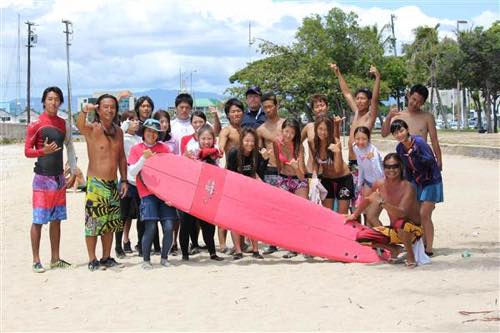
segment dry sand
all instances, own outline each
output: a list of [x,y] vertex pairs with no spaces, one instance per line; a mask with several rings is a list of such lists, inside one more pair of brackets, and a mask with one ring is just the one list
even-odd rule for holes
[[[141,270],[139,257],[133,255],[122,261],[127,267],[90,273],[86,267],[87,259],[83,233],[83,193],[67,193],[69,221],[63,222],[61,252],[63,258],[75,264],[77,268],[65,271],[56,270],[37,275],[31,271],[31,250],[29,236],[31,217],[31,182],[34,159],[24,158],[22,145],[1,146],[1,331],[302,331],[500,331],[500,321],[466,321],[472,319],[483,319],[489,315],[460,315],[459,311],[495,310],[489,316],[498,317],[499,282],[499,161],[483,160],[457,156],[444,156],[445,204],[439,204],[435,212],[436,240],[436,255],[432,264],[411,270],[401,265],[372,265],[333,263],[321,260],[306,261],[301,255],[289,261],[281,258],[282,252],[269,256],[264,261],[255,261],[247,257],[237,263],[228,258],[222,263],[210,262],[206,253],[194,257],[187,265],[174,257],[170,268],[158,268],[159,257],[152,258],[155,269],[148,271]],[[48,229],[43,228],[41,254],[43,264],[48,268],[50,257]],[[84,143],[76,143],[81,166],[85,171],[87,161]],[[460,257],[465,250],[473,255],[469,258]],[[132,232],[133,243],[138,238]]]

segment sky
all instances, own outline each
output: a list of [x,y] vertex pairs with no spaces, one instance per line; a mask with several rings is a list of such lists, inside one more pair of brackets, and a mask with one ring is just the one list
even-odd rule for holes
[[17,57],[18,13],[21,19],[20,95],[26,97],[26,50],[27,26],[23,23],[28,20],[36,23],[37,44],[31,49],[32,95],[39,96],[45,87],[55,85],[66,88],[66,51],[63,18],[73,22],[70,51],[71,80],[74,95],[88,94],[98,90],[116,90],[179,89],[180,85],[193,90],[222,94],[230,85],[228,78],[236,71],[245,67],[248,62],[259,58],[255,44],[249,49],[249,21],[252,26],[252,37],[264,39],[279,44],[290,44],[304,17],[325,14],[333,7],[357,13],[361,26],[378,24],[379,28],[390,22],[390,14],[396,15],[395,34],[399,45],[413,39],[413,29],[421,25],[434,26],[440,22],[440,36],[454,37],[457,20],[468,20],[459,29],[469,29],[475,26],[489,27],[499,16],[499,1],[430,0],[414,1],[352,1],[216,0],[212,1],[194,0],[84,0],[0,0],[0,80],[1,84],[0,101],[15,99],[17,89]]

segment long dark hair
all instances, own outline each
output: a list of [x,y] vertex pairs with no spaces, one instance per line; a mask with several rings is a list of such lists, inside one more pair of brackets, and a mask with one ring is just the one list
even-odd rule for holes
[[[115,103],[116,110],[115,115],[112,122],[118,126],[120,125],[118,110],[119,112],[119,104],[117,99],[115,96],[108,94],[102,94],[104,95],[99,96],[96,102],[97,103],[99,109],[101,103],[104,99],[108,98],[112,99]],[[95,112],[95,115],[94,122],[100,122],[100,118],[98,112]]]
[[292,118],[288,118],[283,122],[282,126],[282,130],[286,128],[286,127],[290,127],[294,129],[295,130],[295,134],[293,140],[292,139],[294,151],[293,158],[298,159],[299,154],[300,150],[301,140],[300,142],[301,136],[301,131],[299,122],[296,119]]
[[400,179],[403,180],[405,179],[404,168],[403,162],[400,156],[396,153],[390,153],[386,155],[383,160],[383,165],[385,165],[387,160],[393,159],[398,163],[399,167],[400,175]]
[[241,131],[239,147],[237,153],[237,169],[238,173],[242,173],[242,170],[244,163],[245,156],[244,155],[243,140],[245,136],[249,134],[253,136],[255,143],[254,149],[250,152],[251,162],[251,172],[250,176],[255,177],[257,170],[257,160],[259,152],[257,148],[258,144],[258,137],[257,133],[255,129],[248,127],[246,127]]
[[160,121],[161,121],[161,117],[163,117],[167,118],[169,124],[168,129],[166,132],[160,132],[160,141],[162,141],[162,142],[171,140],[171,119],[169,113],[166,111],[161,109],[157,111],[153,114],[153,119]]
[[333,152],[328,149],[328,148],[331,143],[335,143],[334,132],[333,120],[329,117],[325,115],[321,115],[316,118],[314,125],[314,151],[316,159],[321,159],[320,156],[321,141],[317,133],[319,125],[325,123],[327,130],[327,142],[326,146],[327,156],[332,162],[334,158]]

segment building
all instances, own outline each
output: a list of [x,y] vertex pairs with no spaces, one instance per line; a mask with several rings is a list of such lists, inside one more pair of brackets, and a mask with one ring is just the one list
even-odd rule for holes
[[0,102],[0,121],[3,122],[13,122],[15,115],[12,114],[11,110],[11,106],[9,102]]
[[[25,110],[23,111],[15,117],[15,122],[25,124],[27,123],[27,110]],[[30,116],[30,122],[33,122],[37,120],[40,114],[41,113],[33,109],[31,109]]]
[[209,113],[209,107],[219,107],[223,105],[223,101],[213,98],[195,98],[194,101],[193,110],[197,111],[201,111],[205,113]]

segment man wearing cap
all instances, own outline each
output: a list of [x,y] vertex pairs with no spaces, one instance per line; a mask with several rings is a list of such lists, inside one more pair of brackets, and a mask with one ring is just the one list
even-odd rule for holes
[[266,121],[266,116],[261,107],[261,98],[262,94],[260,88],[257,86],[251,86],[246,92],[246,100],[248,108],[244,113],[243,120],[241,126],[242,128],[246,127],[250,127],[256,129]]
[[[104,94],[97,99],[96,105],[86,104],[78,116],[76,124],[81,134],[85,136],[87,145],[89,165],[87,175],[87,191],[85,201],[85,237],[89,259],[88,270],[93,271],[100,268],[112,267],[120,265],[110,256],[114,232],[121,231],[123,227],[120,211],[120,197],[124,197],[127,192],[127,162],[124,150],[123,132],[117,124],[118,101],[113,95]],[[102,259],[98,261],[96,257],[97,236],[101,236],[103,251]],[[87,113],[96,111],[93,123],[87,123],[86,119]],[[118,186],[117,173],[118,168],[120,172],[121,187]]]

